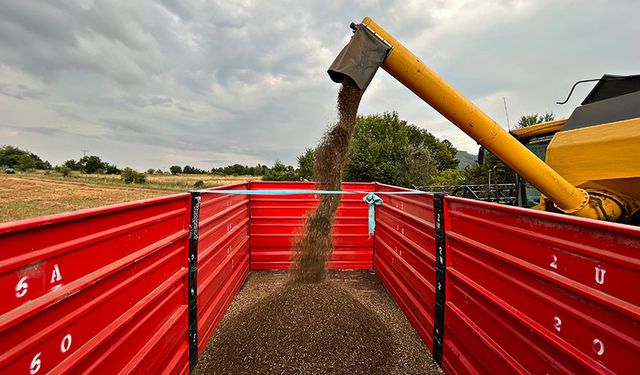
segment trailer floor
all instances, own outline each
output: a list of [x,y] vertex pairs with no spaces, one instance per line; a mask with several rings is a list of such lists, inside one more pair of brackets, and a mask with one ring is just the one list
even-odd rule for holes
[[205,374],[442,374],[426,347],[403,313],[387,292],[378,277],[368,271],[331,271],[328,282],[320,284],[290,285],[287,271],[252,271],[220,323],[193,373],[198,375]]

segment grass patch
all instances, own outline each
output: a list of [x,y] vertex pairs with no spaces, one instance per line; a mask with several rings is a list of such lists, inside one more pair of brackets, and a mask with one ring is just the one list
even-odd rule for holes
[[202,188],[206,188],[243,182],[251,180],[261,180],[260,176],[224,176],[204,174],[182,175],[171,175],[167,174],[159,175],[146,175],[146,182],[141,184],[134,183],[130,184],[124,182],[119,174],[108,175],[104,174],[83,174],[76,171],[71,172],[66,178],[62,173],[50,171],[36,171],[16,174],[15,177],[46,179],[49,180],[92,184],[107,187],[121,187],[129,189],[150,189],[167,191],[182,192],[193,189],[196,182],[202,181]]
[[90,175],[74,172],[65,178],[61,173],[37,171],[28,173],[20,173],[13,175],[0,174],[0,222],[4,222],[113,204],[130,201],[162,196],[194,189],[195,182],[202,181],[205,187],[210,187],[242,182],[257,178],[250,176],[177,175],[147,175],[147,182],[143,184],[125,184],[119,175]]

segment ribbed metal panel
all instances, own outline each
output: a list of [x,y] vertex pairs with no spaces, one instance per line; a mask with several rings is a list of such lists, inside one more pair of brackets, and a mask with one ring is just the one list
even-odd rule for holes
[[446,198],[447,276],[443,367],[447,373],[615,373],[626,374],[637,373],[640,364],[640,228],[455,198]]
[[[207,343],[215,331],[218,324],[247,275],[249,268],[249,198],[245,195],[223,195],[202,193],[199,218],[198,259],[198,347],[200,355],[204,350]],[[245,183],[220,187],[215,189],[228,189],[247,190],[250,185]]]
[[190,202],[188,193],[172,196],[33,219],[0,225],[0,325],[0,374],[26,374],[98,372],[162,372],[186,373],[188,368],[187,318],[186,309],[187,297],[186,282],[188,214]]
[[[295,237],[302,233],[306,215],[313,212],[319,201],[319,195],[309,194],[310,195],[251,196],[251,269],[288,269],[291,265],[291,244]],[[342,199],[336,217],[333,234],[335,249],[327,266],[333,269],[372,269],[373,238],[368,236],[368,205],[362,201],[363,195],[345,195]],[[316,188],[314,183],[304,182],[261,182],[253,181],[250,189],[262,190],[281,189],[312,190]],[[368,192],[373,191],[373,183],[343,183],[343,190]]]
[[[435,290],[435,251],[433,195],[380,195],[384,201],[383,205],[376,208],[375,268],[376,272],[427,346],[432,349],[433,341]],[[382,184],[376,184],[376,192],[410,191],[410,190]]]
[[[339,210],[333,237],[337,246],[330,263],[331,268],[373,268],[429,348],[433,348],[434,320],[445,323],[442,338],[442,365],[447,373],[635,373],[640,365],[640,228],[631,227],[456,198],[435,199],[430,195],[381,195],[385,204],[376,208],[376,236],[370,239],[367,232],[367,206],[360,195],[346,195]],[[291,240],[303,229],[304,215],[317,206],[318,196],[263,196],[199,194],[199,204],[192,206],[189,193],[9,223],[0,226],[0,374],[110,372],[188,373],[189,365],[189,319],[197,319],[197,353],[203,350],[250,268],[277,269],[290,267]],[[250,182],[219,189],[314,189],[313,183]],[[444,246],[445,272],[438,273],[441,282],[446,276],[443,312],[436,302],[436,242]],[[378,184],[344,183],[345,191],[402,191],[407,189]],[[189,272],[189,219],[197,211],[190,249],[197,250],[197,273]],[[188,313],[188,275],[195,276],[197,315]],[[436,237],[434,215],[444,216],[444,230]]]

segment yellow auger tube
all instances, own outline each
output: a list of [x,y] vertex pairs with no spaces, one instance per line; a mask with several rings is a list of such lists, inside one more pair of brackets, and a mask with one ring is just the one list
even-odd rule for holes
[[[392,47],[381,67],[467,134],[491,152],[525,179],[535,186],[547,197],[554,202],[557,208],[568,214],[596,219],[607,217],[611,220],[616,220],[621,214],[620,206],[614,205],[601,205],[597,208],[589,204],[589,195],[585,190],[575,187],[538,158],[494,121],[432,70],[405,47],[391,36],[367,16],[362,23]],[[602,214],[603,208],[608,215]]]

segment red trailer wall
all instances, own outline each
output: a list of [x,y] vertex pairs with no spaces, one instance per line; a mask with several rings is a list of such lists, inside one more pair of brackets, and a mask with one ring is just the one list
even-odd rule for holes
[[186,373],[188,366],[187,316],[187,239],[190,199],[187,193],[172,196],[20,221],[0,225],[0,374],[80,373],[84,371],[143,372],[158,373],[167,369],[177,373]]
[[[374,269],[387,289],[401,308],[428,348],[432,348],[433,343],[435,288],[435,257],[433,195],[393,195],[379,194],[384,203],[376,208],[376,221]],[[411,190],[382,184],[376,184],[376,192],[398,192]]]
[[[288,269],[291,264],[291,244],[296,235],[300,234],[304,225],[306,214],[318,207],[319,195],[311,194],[307,195],[254,195],[250,197],[251,203],[251,269]],[[330,259],[329,267],[335,269],[372,269],[373,238],[368,236],[368,205],[362,201],[363,195],[344,195],[338,209],[334,225],[333,234],[335,249]],[[291,189],[300,190],[311,190],[316,188],[314,183],[306,182],[273,182],[251,181],[251,190]],[[373,191],[373,183],[343,183],[343,191]]]
[[[0,373],[26,373],[104,371],[187,373],[189,368],[189,231],[192,201],[188,193],[173,196],[63,214],[0,225],[0,287],[3,303],[0,309]],[[246,277],[250,263],[251,230],[255,230],[256,265],[271,268],[288,267],[291,237],[304,223],[303,214],[317,205],[317,196],[257,197],[253,203],[247,195],[224,195],[200,193],[195,245],[197,249],[196,298],[191,302],[197,312],[197,351],[201,353],[224,313]],[[367,206],[360,195],[346,197],[339,210],[335,235],[337,248],[330,266],[340,268],[372,268],[372,240],[367,233]],[[259,182],[220,187],[224,189],[272,188],[313,189],[313,183],[263,183]],[[371,191],[374,184],[345,184],[345,190]]]
[[500,373],[637,373],[640,364],[640,229],[633,227],[448,197],[445,202],[446,254],[446,298],[443,369],[450,374],[475,373],[495,374]]
[[[198,297],[198,349],[199,355],[203,352],[215,329],[245,279],[249,269],[249,200],[247,195],[227,195],[201,193],[199,221],[197,291]],[[248,184],[244,183],[212,189],[231,189],[244,190],[248,189]]]
[[[455,198],[437,199],[430,195],[381,195],[385,204],[376,208],[376,236],[370,239],[367,232],[367,206],[359,195],[346,195],[338,213],[334,235],[337,247],[329,266],[336,268],[375,268],[381,280],[448,373],[519,373],[610,372],[631,373],[640,367],[640,228],[631,227]],[[189,235],[191,212],[198,201],[185,194],[51,216],[0,225],[0,374],[103,371],[188,373],[189,365],[189,320],[197,310],[198,339],[192,351],[201,353],[250,269],[281,269],[289,266],[291,240],[304,224],[304,214],[317,205],[317,196],[249,196],[200,193],[198,217]],[[251,182],[220,189],[314,189],[311,183]],[[407,190],[385,185],[344,183],[345,190],[386,192]],[[434,215],[445,218],[444,233],[435,234]],[[189,272],[190,252],[197,254],[197,273]],[[434,341],[434,327],[444,327],[444,337]],[[443,258],[435,258],[436,243],[444,244]],[[196,285],[195,299],[187,286]]]
[[[59,372],[104,371],[105,367],[111,372],[187,373],[189,368],[188,311],[187,287],[191,201],[189,193],[173,196],[63,214],[0,225],[0,289],[3,302],[0,308],[0,373],[7,374]],[[249,268],[249,198],[245,195],[223,195],[202,193],[200,197],[197,248],[197,305],[198,351],[202,352],[225,311],[245,279]],[[248,189],[248,183],[222,187],[226,189]]]

